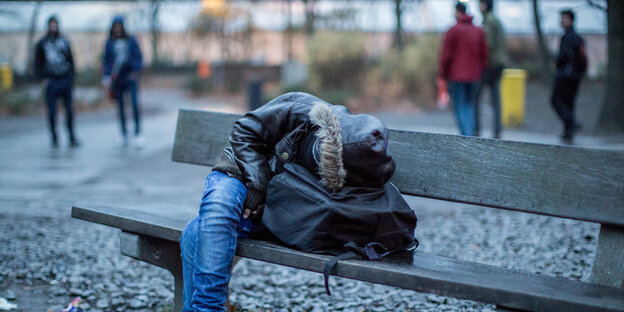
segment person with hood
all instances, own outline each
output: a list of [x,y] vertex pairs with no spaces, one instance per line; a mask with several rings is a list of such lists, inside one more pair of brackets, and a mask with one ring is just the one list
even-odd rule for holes
[[117,101],[121,128],[122,140],[121,144],[124,147],[129,144],[129,139],[126,127],[126,123],[124,101],[124,94],[129,92],[131,101],[134,120],[134,141],[137,147],[141,147],[144,141],[141,135],[141,128],[140,124],[141,120],[140,111],[138,100],[138,83],[140,72],[142,68],[142,54],[138,44],[135,38],[128,35],[125,29],[123,17],[119,16],[115,16],[110,30],[109,37],[106,43],[103,59],[103,77],[102,82],[109,92]]
[[387,147],[389,131],[382,122],[370,115],[352,115],[345,106],[332,105],[307,93],[287,93],[248,113],[234,124],[229,140],[230,145],[224,149],[220,162],[207,177],[198,217],[187,224],[180,240],[184,286],[183,294],[184,312],[195,311],[225,311],[229,280],[238,238],[245,238],[260,226],[258,222],[266,199],[269,182],[276,175],[283,171],[286,164],[293,163],[302,166],[315,175],[328,190],[337,191],[346,186],[379,187],[388,182],[394,172],[396,165]]
[[474,135],[475,127],[475,102],[481,76],[487,64],[488,56],[488,48],[483,30],[471,24],[473,17],[466,14],[466,6],[459,1],[455,7],[455,15],[457,22],[446,34],[444,38],[439,64],[439,74],[442,78],[447,80],[449,92],[461,134],[470,136]]
[[574,31],[574,22],[575,16],[573,11],[564,9],[561,13],[561,25],[564,30],[564,34],[561,39],[559,49],[559,53],[556,59],[556,72],[551,101],[551,105],[563,123],[563,132],[561,137],[566,143],[571,143],[575,134],[580,130],[581,126],[576,120],[574,112],[575,100],[579,85],[587,67],[587,59],[584,40]]
[[480,10],[483,15],[483,20],[482,25],[485,33],[489,51],[489,56],[487,66],[481,78],[481,83],[475,103],[475,135],[478,136],[480,131],[479,106],[479,98],[485,86],[488,86],[490,90],[490,99],[493,110],[493,138],[500,138],[501,132],[501,115],[500,92],[500,79],[508,58],[504,31],[499,20],[493,15],[493,0],[480,0]]
[[80,146],[75,134],[74,125],[74,114],[72,104],[72,95],[74,72],[74,62],[69,42],[60,34],[57,16],[51,16],[48,20],[48,30],[45,36],[36,45],[34,64],[36,75],[44,81],[46,102],[48,113],[48,123],[51,136],[51,143],[54,148],[58,147],[58,136],[56,130],[56,119],[57,99],[62,98],[65,107],[66,125],[69,137],[69,146],[74,147]]

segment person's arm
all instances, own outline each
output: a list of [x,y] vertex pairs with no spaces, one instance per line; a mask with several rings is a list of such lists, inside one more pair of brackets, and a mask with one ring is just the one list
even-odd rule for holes
[[46,71],[45,68],[46,63],[45,54],[43,47],[42,41],[39,41],[36,46],[35,51],[34,67],[34,71],[37,77],[41,79],[46,79],[47,77]]
[[271,156],[277,143],[287,134],[308,120],[308,114],[314,104],[322,101],[314,96],[303,93],[288,93],[275,99],[256,110],[248,113],[242,118],[235,122],[230,138],[230,143],[234,153],[236,164],[241,171],[241,179],[248,190],[244,216],[248,216],[250,211],[255,210],[264,202],[269,181],[270,173],[267,157]]
[[140,72],[142,69],[142,54],[140,48],[140,47],[134,37],[130,37],[130,56],[129,60],[130,60],[131,71],[134,72]]
[[588,65],[588,60],[584,41],[582,37],[577,35],[576,50],[576,61],[577,70],[582,74],[586,72]]
[[450,64],[455,50],[454,43],[454,32],[452,27],[445,35],[443,41],[442,49],[440,57],[439,66],[439,76],[445,79],[448,79],[449,71]]
[[110,76],[112,69],[113,57],[112,53],[113,55],[110,39],[106,41],[106,43],[104,47],[104,53],[102,61],[102,64],[103,76]]
[[64,39],[66,41],[67,49],[67,59],[70,65],[71,78],[74,79],[75,75],[75,68],[73,56],[71,49],[71,46],[68,40]]
[[481,60],[483,68],[484,69],[486,68],[488,64],[489,50],[488,44],[485,35],[485,33],[480,28],[480,36],[479,34]]

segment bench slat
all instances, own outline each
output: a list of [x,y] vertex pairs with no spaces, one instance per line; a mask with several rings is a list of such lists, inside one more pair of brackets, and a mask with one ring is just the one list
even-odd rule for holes
[[178,242],[181,236],[181,232],[186,225],[187,221],[178,220],[153,214],[135,210],[97,205],[82,205],[80,206],[72,206],[71,216],[74,218],[95,223],[106,225],[126,231],[162,239]]
[[199,111],[193,110],[181,109],[179,112],[172,155],[172,161],[211,166],[216,164],[219,160],[225,146],[229,144],[229,138],[234,122],[243,116],[242,115]]
[[[397,162],[397,170],[392,180],[403,193],[413,195],[580,220],[624,226],[624,209],[620,206],[624,201],[624,152],[536,144],[405,131],[392,130],[390,148]],[[233,124],[241,115],[182,109],[179,113],[172,160],[176,161],[210,166],[215,164],[226,144]]]
[[[406,252],[378,261],[369,261],[353,260],[338,262],[335,271],[337,276],[418,291],[495,304],[503,307],[533,311],[624,311],[624,293],[620,289],[589,284],[565,279],[533,274],[525,272],[416,252]],[[237,249],[237,255],[244,257],[322,273],[325,262],[331,257],[304,253],[269,242],[252,240],[240,240]]]
[[[497,304],[505,307],[538,311],[624,311],[624,292],[616,288],[601,286],[559,278],[532,274],[525,272],[416,252],[406,252],[380,261],[343,261],[337,265],[335,271],[338,276],[419,291]],[[138,234],[177,242],[184,227],[187,222],[157,215],[133,210],[100,206],[86,207],[72,207],[72,216],[79,219],[107,225]],[[237,249],[238,256],[289,266],[321,273],[328,256],[303,253],[274,243],[247,239],[239,241]]]
[[608,224],[624,225],[624,153],[619,151],[578,148],[436,134],[401,131],[392,131],[390,147],[398,165],[392,181],[403,193],[414,195],[547,215]]

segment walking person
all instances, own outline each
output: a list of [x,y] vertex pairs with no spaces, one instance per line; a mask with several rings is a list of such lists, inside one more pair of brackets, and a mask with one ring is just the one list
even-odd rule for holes
[[490,99],[493,110],[493,138],[500,138],[501,132],[501,111],[500,88],[500,81],[503,70],[508,60],[506,45],[505,34],[500,22],[493,14],[493,0],[480,0],[480,10],[483,16],[483,21],[482,26],[485,33],[489,54],[487,66],[482,76],[480,86],[475,103],[475,135],[480,136],[480,103],[479,99],[485,87],[489,87],[490,91]]
[[144,139],[141,133],[141,113],[138,101],[138,86],[140,75],[142,68],[142,54],[138,44],[135,38],[128,35],[125,29],[123,17],[116,16],[113,21],[107,42],[106,42],[103,60],[103,77],[102,82],[116,100],[118,104],[119,119],[121,128],[121,146],[124,147],[129,145],[130,140],[126,125],[126,118],[124,94],[129,93],[132,106],[132,110],[134,119],[134,142],[139,149],[144,143]]
[[[394,172],[396,165],[387,147],[389,132],[382,122],[370,115],[351,115],[346,107],[330,104],[306,93],[288,93],[247,114],[235,122],[230,137],[230,146],[225,148],[220,162],[207,177],[198,217],[187,225],[180,240],[184,286],[183,294],[184,312],[225,311],[227,289],[238,238],[247,238],[258,226],[267,196],[269,181],[291,164],[299,165],[319,179],[324,188],[336,192],[347,186],[374,188],[384,185],[391,177]],[[306,196],[306,194],[293,194],[293,196]]]
[[473,17],[466,13],[466,6],[459,1],[455,7],[455,16],[457,23],[449,29],[444,38],[439,67],[439,75],[447,80],[449,92],[461,135],[474,136],[475,126],[475,103],[481,77],[487,63],[488,55],[488,49],[484,32],[472,24]]
[[51,16],[48,20],[48,30],[45,36],[36,44],[34,67],[35,66],[36,75],[42,79],[45,86],[45,94],[49,129],[51,137],[51,143],[54,148],[58,147],[58,136],[56,130],[56,119],[57,101],[60,97],[63,102],[65,110],[66,125],[69,138],[69,143],[70,147],[79,147],[79,142],[75,134],[74,123],[74,115],[72,103],[72,94],[74,74],[74,63],[70,45],[68,41],[60,34],[58,20],[56,16]]
[[576,120],[574,111],[576,95],[582,78],[587,68],[587,59],[585,48],[584,40],[575,32],[574,27],[575,16],[573,11],[569,10],[564,10],[560,12],[561,16],[561,25],[565,33],[560,40],[559,53],[556,59],[556,73],[551,101],[551,105],[563,123],[563,131],[560,137],[567,143],[571,143],[575,134],[581,129],[581,125]]

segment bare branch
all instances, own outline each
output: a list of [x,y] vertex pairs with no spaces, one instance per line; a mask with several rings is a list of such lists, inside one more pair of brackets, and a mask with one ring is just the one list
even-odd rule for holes
[[588,4],[592,7],[602,10],[607,11],[607,6],[605,3],[605,1],[589,0],[587,0]]

